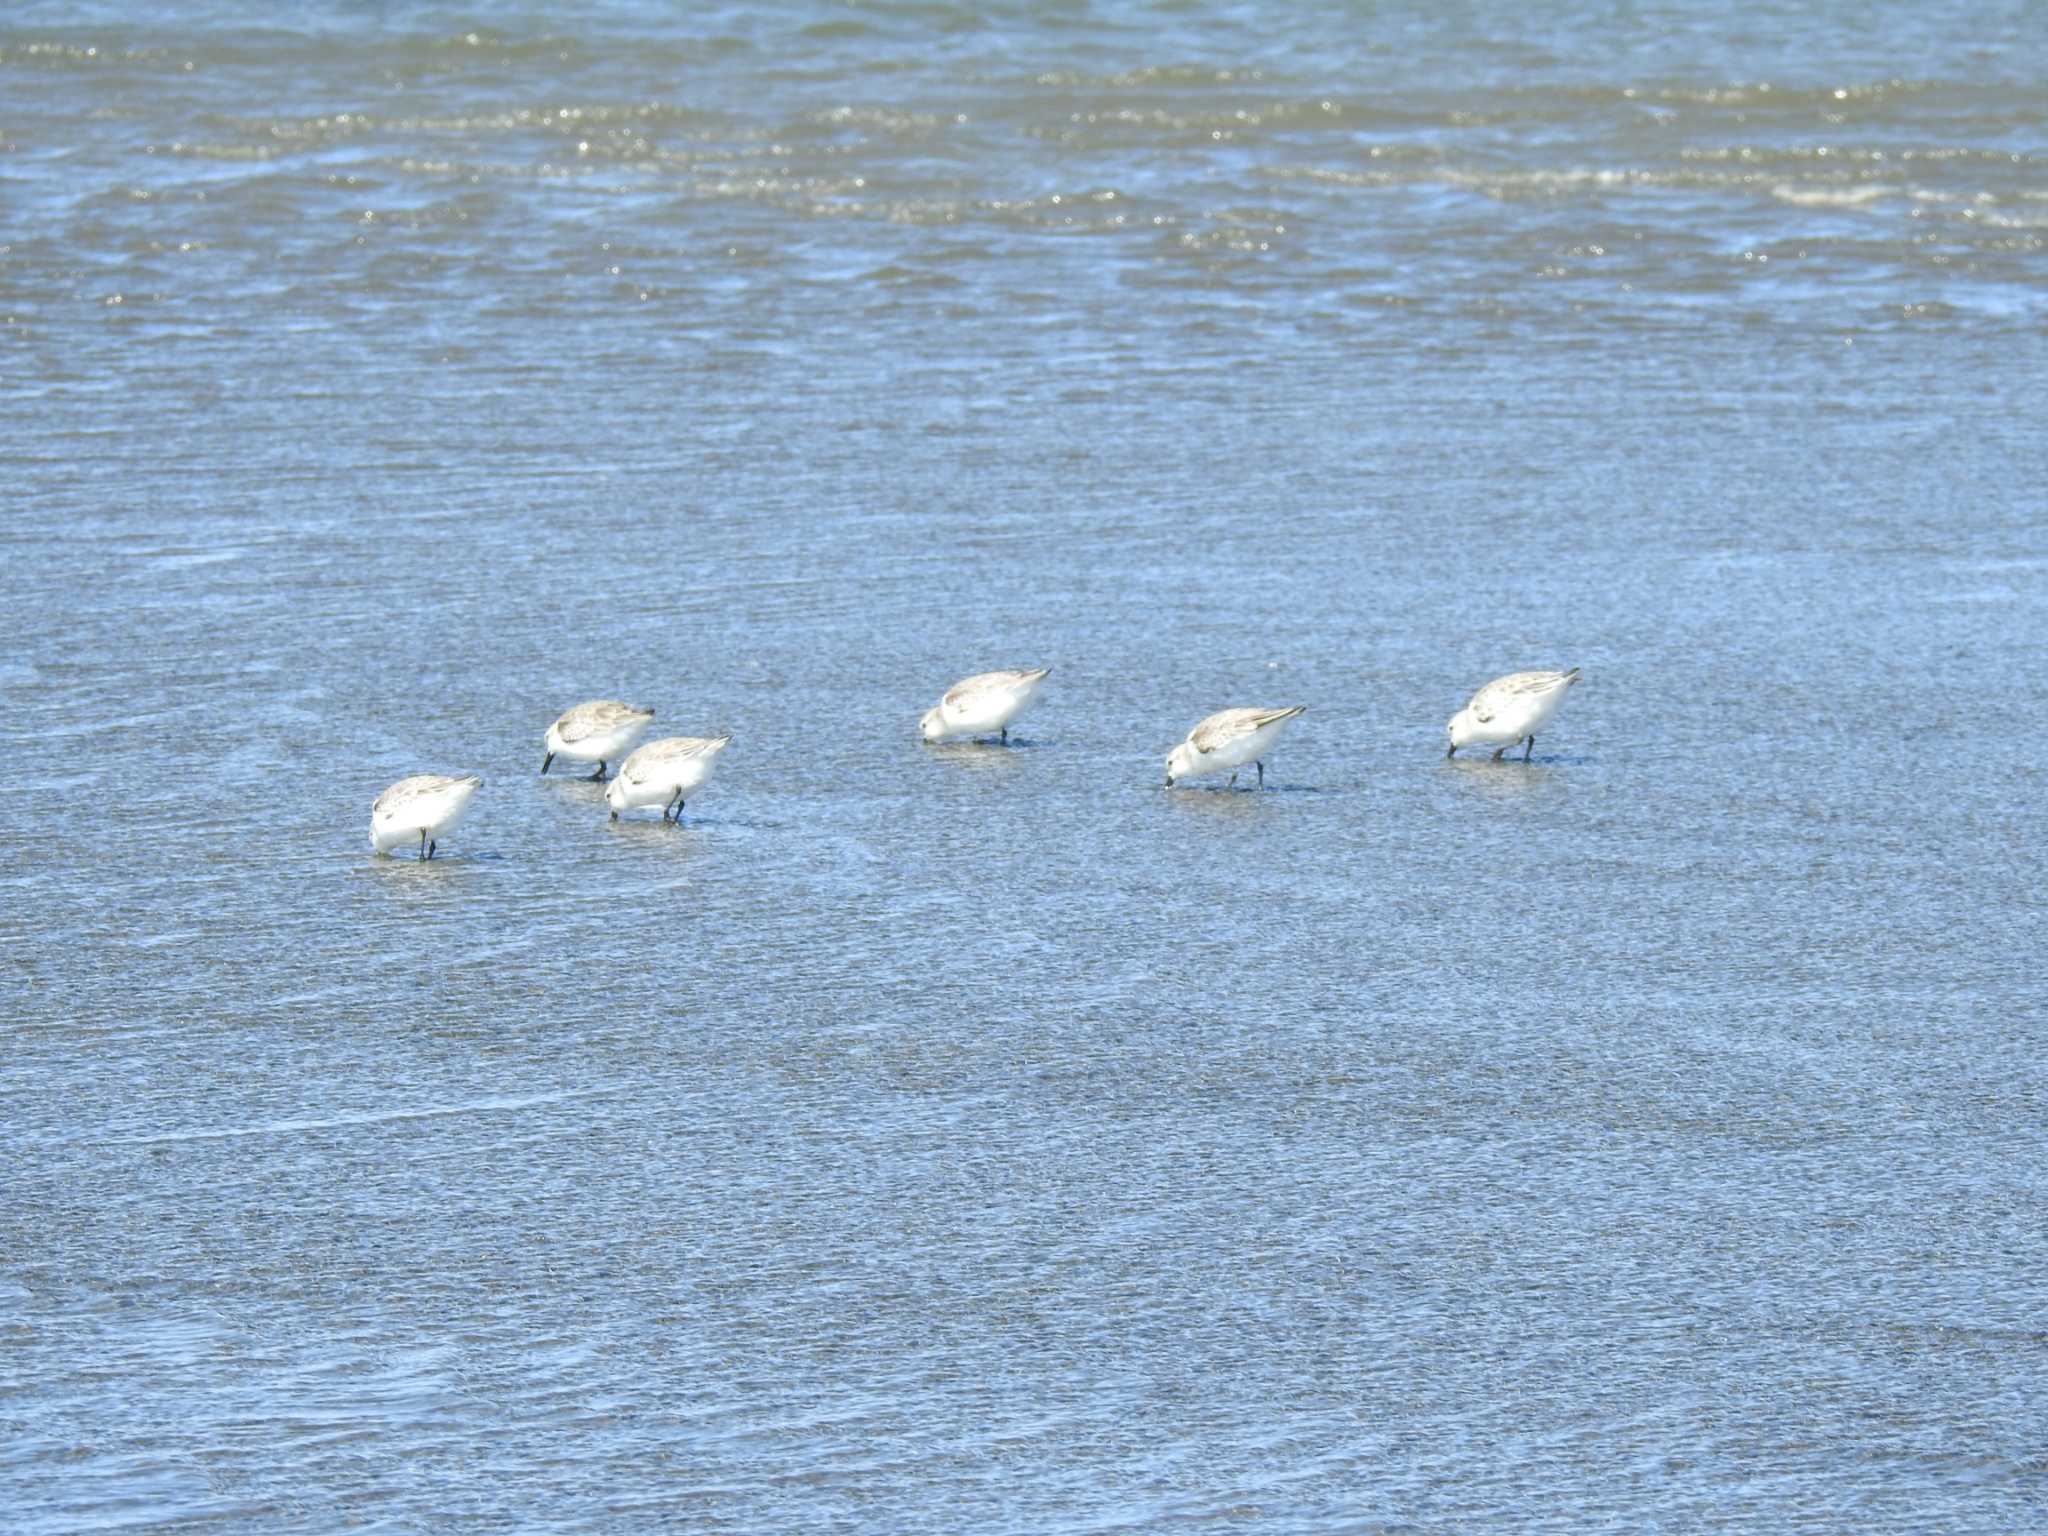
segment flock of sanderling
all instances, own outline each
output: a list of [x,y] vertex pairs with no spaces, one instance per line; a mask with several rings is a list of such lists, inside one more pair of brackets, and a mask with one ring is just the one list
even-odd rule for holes
[[[1464,746],[1495,747],[1494,760],[1519,743],[1527,761],[1536,737],[1580,674],[1576,667],[1566,671],[1529,671],[1504,676],[1484,685],[1447,724],[1448,757]],[[604,791],[613,821],[630,809],[660,805],[662,819],[679,825],[686,798],[707,782],[730,736],[665,737],[630,750]],[[1166,760],[1166,787],[1192,777],[1229,772],[1232,786],[1244,764],[1254,765],[1263,788],[1264,758],[1286,725],[1307,708],[1298,705],[1284,708],[1232,708],[1210,715],[1194,727]],[[421,860],[432,858],[438,840],[459,821],[482,780],[480,776],[423,774],[400,779],[373,802],[370,841],[379,854],[416,842]],[[981,673],[955,683],[920,721],[926,742],[994,734],[1007,743],[1007,726],[1031,701],[1051,668]],[[605,782],[609,763],[629,751],[654,718],[654,711],[611,700],[592,700],[566,711],[546,729],[542,775],[557,758],[597,765],[590,779]]]

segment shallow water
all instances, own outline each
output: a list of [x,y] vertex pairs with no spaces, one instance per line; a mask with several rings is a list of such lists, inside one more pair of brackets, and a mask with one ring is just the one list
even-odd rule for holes
[[[1654,8],[1362,7],[1316,21],[1259,5],[712,7],[686,30],[655,8],[333,6],[302,22],[253,7],[28,6],[0,24],[0,425],[13,791],[0,806],[11,1026],[0,1068],[0,1485],[14,1530],[1053,1529],[2028,1529],[2047,1506],[2040,754],[2026,734],[2048,676],[2046,35],[2025,6],[1815,7],[1749,20],[1680,0]],[[736,738],[680,827],[605,818],[598,786],[536,773],[547,721],[600,694],[655,706],[658,731]],[[1586,674],[1526,764],[1442,758],[1443,721],[1491,675],[1573,664]],[[1165,750],[1214,708],[1304,702],[1258,793],[1160,786]],[[368,853],[369,801],[419,770],[481,772],[487,786],[431,865]],[[917,716],[963,673],[1052,665],[1011,746],[920,746]]]

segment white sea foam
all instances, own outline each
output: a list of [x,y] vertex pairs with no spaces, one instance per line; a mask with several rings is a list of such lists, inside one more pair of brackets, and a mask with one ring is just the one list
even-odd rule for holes
[[1791,183],[1779,183],[1772,187],[1772,195],[1780,201],[1797,206],[1812,207],[1860,208],[1875,203],[1893,195],[1897,189],[1889,186],[1869,184],[1850,186],[1803,186]]

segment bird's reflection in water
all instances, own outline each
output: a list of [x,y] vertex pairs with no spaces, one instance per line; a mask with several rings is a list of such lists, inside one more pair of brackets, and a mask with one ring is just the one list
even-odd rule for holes
[[1441,761],[1439,768],[1465,789],[1492,799],[1514,800],[1554,791],[1565,782],[1554,765],[1537,760],[1526,763],[1517,758],[1495,762],[1489,759],[1448,758]]
[[930,744],[924,748],[932,757],[964,770],[999,778],[1014,775],[1021,767],[1027,754],[1034,744],[1014,736],[1007,742],[971,740]]
[[1304,784],[1277,784],[1270,775],[1263,789],[1241,781],[1234,789],[1222,778],[1213,783],[1181,784],[1161,791],[1171,805],[1183,813],[1218,818],[1234,818],[1259,814],[1261,805],[1277,811],[1285,802],[1307,796],[1319,796],[1330,792],[1319,786]]

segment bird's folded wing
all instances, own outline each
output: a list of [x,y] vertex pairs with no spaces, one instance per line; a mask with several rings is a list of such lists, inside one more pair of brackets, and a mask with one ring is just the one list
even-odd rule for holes
[[1190,735],[1190,743],[1201,753],[1211,753],[1276,721],[1290,717],[1296,711],[1289,709],[1240,708],[1221,712],[1201,722]]

